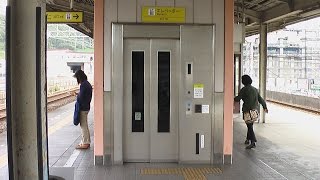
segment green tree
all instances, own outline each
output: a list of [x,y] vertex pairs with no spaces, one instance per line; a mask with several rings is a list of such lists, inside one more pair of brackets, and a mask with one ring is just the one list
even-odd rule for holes
[[2,51],[4,50],[5,38],[5,16],[1,15],[0,16],[0,50]]
[[48,49],[66,49],[78,51],[85,51],[88,49],[93,49],[92,43],[92,39],[89,37],[84,37],[83,34],[77,31],[66,25],[64,25],[48,24],[47,28],[47,32],[50,36],[48,37],[47,44]]

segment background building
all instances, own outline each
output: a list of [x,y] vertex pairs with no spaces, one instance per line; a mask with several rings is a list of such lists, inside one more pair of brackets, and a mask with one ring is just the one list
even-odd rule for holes
[[[320,30],[292,28],[288,28],[274,32],[268,34],[268,48],[267,71],[267,90],[282,92],[293,94],[308,95],[306,96],[316,97],[320,96],[320,90],[319,92],[320,82]],[[243,73],[251,75],[253,77],[253,81],[254,86],[259,87],[259,36],[254,36],[246,39],[244,47]]]

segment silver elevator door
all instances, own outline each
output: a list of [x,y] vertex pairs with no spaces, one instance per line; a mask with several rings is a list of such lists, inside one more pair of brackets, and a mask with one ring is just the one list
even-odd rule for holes
[[180,61],[179,54],[179,40],[163,39],[124,39],[124,120],[124,162],[178,162],[178,156],[178,91],[179,87],[178,77]]

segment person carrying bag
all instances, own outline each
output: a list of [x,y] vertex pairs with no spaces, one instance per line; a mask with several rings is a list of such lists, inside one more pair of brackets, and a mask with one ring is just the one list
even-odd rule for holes
[[257,142],[253,128],[253,125],[255,121],[259,118],[259,113],[258,111],[259,107],[259,103],[262,105],[265,112],[268,113],[267,105],[266,105],[265,101],[260,95],[257,89],[250,84],[252,84],[252,80],[250,76],[248,75],[243,75],[242,78],[242,84],[245,86],[240,90],[239,95],[234,98],[234,101],[238,102],[243,99],[243,105],[242,109],[243,115],[243,119],[245,122],[247,126],[247,136],[245,142],[245,144],[251,144],[246,147],[246,149],[256,148],[256,143]]
[[78,94],[77,95],[77,101],[75,105],[74,118],[74,125],[76,125],[80,124],[80,126],[82,134],[82,139],[80,143],[76,146],[76,149],[86,149],[90,148],[91,139],[90,138],[90,134],[88,126],[88,114],[90,110],[90,105],[92,98],[92,87],[90,83],[88,82],[86,74],[81,70],[78,70],[74,75],[74,76],[77,80],[77,81],[80,86],[80,90]]

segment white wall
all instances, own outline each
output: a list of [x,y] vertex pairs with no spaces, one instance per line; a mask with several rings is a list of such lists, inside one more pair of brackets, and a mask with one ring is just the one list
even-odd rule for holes
[[47,54],[47,75],[50,79],[50,77],[55,77],[60,75],[64,75],[70,73],[70,67],[67,66],[66,55],[66,51],[48,51]]
[[[93,73],[93,61],[90,64],[90,60],[90,57],[94,57],[92,53],[74,53],[70,52],[67,50],[58,50],[56,51],[48,51],[47,54],[47,75],[50,79],[50,77],[65,76],[70,76],[74,75],[70,68],[67,64],[68,62],[72,62],[83,63],[84,65],[84,70],[86,74],[91,76]],[[91,64],[92,65],[92,69],[91,70],[90,65]]]
[[215,59],[215,92],[223,92],[224,86],[224,38],[224,0],[129,0],[105,0],[105,7],[104,30],[105,28],[104,40],[105,44],[104,48],[104,91],[111,91],[111,29],[111,23],[141,23],[141,10],[143,6],[161,6],[186,7],[186,23],[191,24],[216,24],[216,34]]

